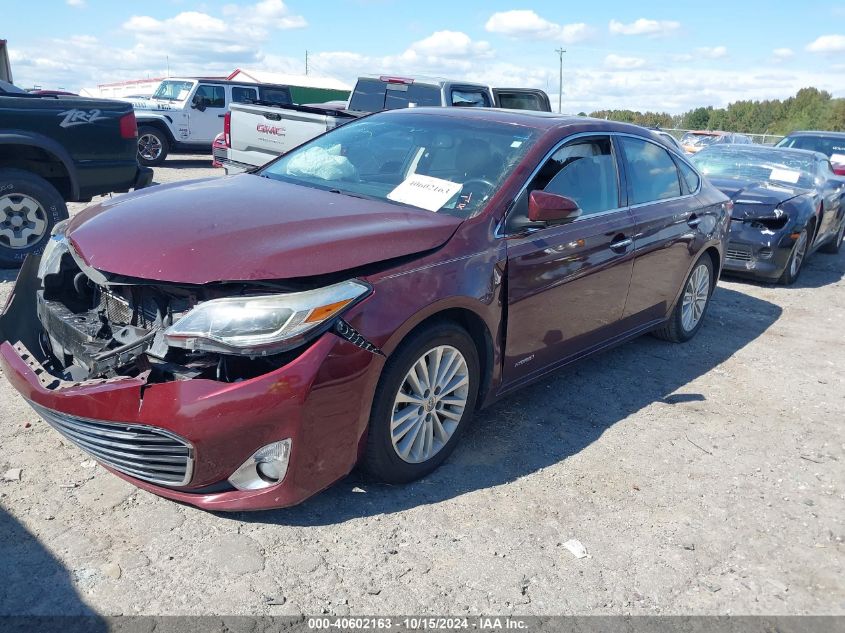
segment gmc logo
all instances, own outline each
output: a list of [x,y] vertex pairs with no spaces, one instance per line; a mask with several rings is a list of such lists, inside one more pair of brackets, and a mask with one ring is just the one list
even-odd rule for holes
[[268,134],[279,136],[285,134],[285,128],[281,127],[270,126],[263,124],[257,124],[256,129],[259,133],[263,133]]

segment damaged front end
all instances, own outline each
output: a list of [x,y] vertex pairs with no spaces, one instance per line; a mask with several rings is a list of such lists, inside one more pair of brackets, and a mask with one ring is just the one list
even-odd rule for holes
[[140,280],[109,275],[87,265],[64,234],[64,223],[58,226],[40,259],[30,259],[21,271],[9,308],[0,319],[0,335],[2,339],[24,347],[55,380],[71,382],[141,376],[147,384],[202,378],[223,382],[235,382],[264,374],[288,363],[300,353],[307,342],[330,326],[333,318],[369,293],[369,286],[353,280],[320,288],[274,282],[223,282],[198,286]]

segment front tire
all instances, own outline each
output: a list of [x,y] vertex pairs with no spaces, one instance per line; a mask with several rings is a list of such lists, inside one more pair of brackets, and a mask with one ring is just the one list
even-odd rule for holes
[[0,267],[19,267],[28,254],[41,252],[48,240],[55,224],[68,217],[68,210],[63,198],[53,185],[43,178],[27,171],[18,169],[0,169]]
[[441,322],[430,325],[411,335],[388,359],[375,393],[370,421],[366,451],[362,463],[363,468],[379,480],[389,483],[406,483],[423,477],[437,468],[452,452],[468,423],[476,402],[480,375],[478,353],[473,340],[463,328],[451,322]]
[[694,337],[702,326],[710,301],[715,284],[712,260],[708,254],[704,253],[696,262],[684,284],[682,294],[675,307],[669,320],[666,325],[654,331],[655,336],[676,343],[686,342]]
[[170,144],[166,134],[159,128],[152,126],[140,126],[138,133],[138,148],[137,157],[138,161],[141,165],[154,167],[162,164],[168,155]]
[[801,232],[795,244],[788,260],[785,268],[778,282],[784,285],[793,285],[798,278],[803,268],[804,260],[806,256],[809,244],[809,231],[806,226]]

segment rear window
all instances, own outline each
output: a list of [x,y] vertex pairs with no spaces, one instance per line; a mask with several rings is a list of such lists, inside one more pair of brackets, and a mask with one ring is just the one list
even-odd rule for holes
[[491,105],[489,97],[484,91],[471,89],[462,89],[456,88],[451,91],[451,105],[458,107],[488,107]]
[[257,92],[255,88],[249,88],[234,86],[232,88],[232,102],[239,103],[248,103],[256,100],[257,96]]
[[292,105],[292,99],[289,90],[282,88],[276,88],[269,87],[260,89],[260,99],[262,101],[277,105]]
[[498,93],[499,107],[507,109],[530,110],[539,111],[546,110],[538,95],[534,94],[506,93]]
[[832,162],[841,163],[845,162],[845,138],[804,135],[800,136],[788,137],[782,140],[777,146],[814,151],[823,153],[832,159],[833,155],[837,155],[837,159],[833,159]]
[[349,110],[365,112],[376,112],[384,110],[407,108],[412,104],[417,107],[441,105],[440,90],[434,86],[418,84],[389,83],[376,79],[363,79],[358,81],[349,103]]

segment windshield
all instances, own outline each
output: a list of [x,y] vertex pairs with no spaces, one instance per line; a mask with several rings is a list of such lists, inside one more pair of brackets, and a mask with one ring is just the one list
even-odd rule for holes
[[699,146],[701,147],[708,146],[715,143],[719,140],[720,136],[709,134],[687,133],[681,138],[681,144],[689,146]]
[[167,100],[174,101],[186,99],[193,86],[193,82],[187,81],[176,81],[166,80],[161,82],[153,95],[153,99]]
[[707,147],[690,159],[704,175],[711,177],[721,177],[748,180],[774,182],[811,189],[814,185],[814,159],[810,156],[802,156],[793,152],[769,148],[750,149],[746,147],[739,148],[728,145]]
[[800,135],[802,136],[787,137],[778,143],[778,147],[783,147],[808,150],[820,152],[828,156],[831,162],[838,164],[845,164],[845,137],[828,137],[822,136]]
[[340,127],[288,153],[258,173],[262,176],[348,195],[369,198],[446,213],[464,218],[470,217],[482,209],[485,202],[493,195],[538,136],[537,130],[519,125],[476,121],[420,113],[398,117],[375,115]]

